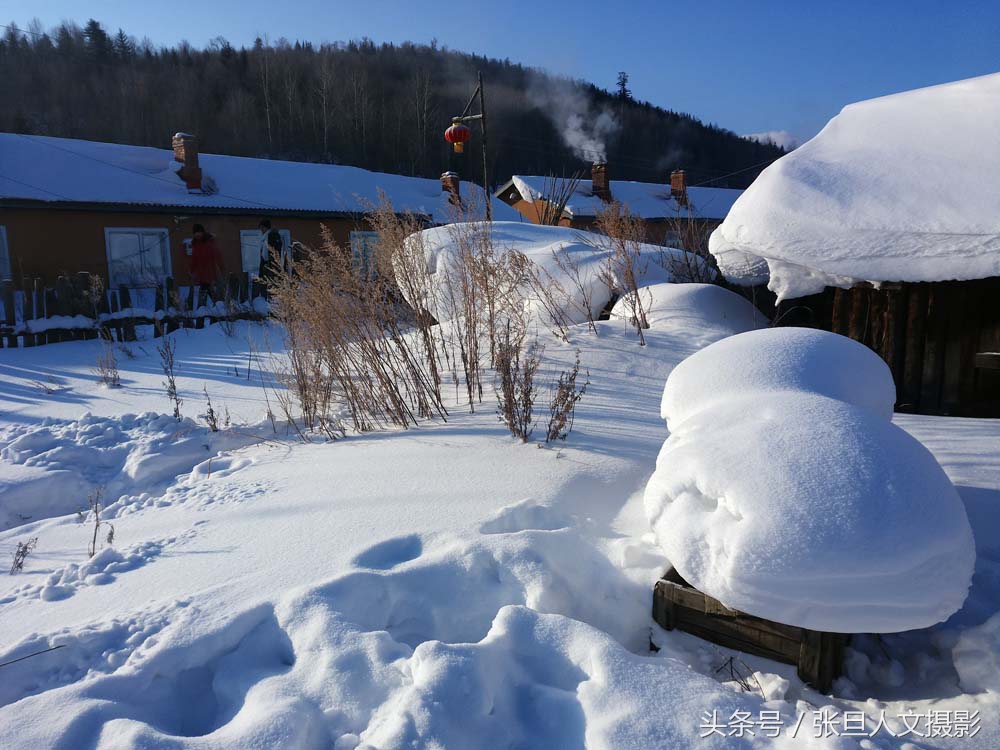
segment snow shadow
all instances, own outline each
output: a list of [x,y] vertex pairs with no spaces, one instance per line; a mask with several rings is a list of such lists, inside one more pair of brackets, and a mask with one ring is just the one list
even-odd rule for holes
[[351,562],[354,566],[379,570],[387,570],[404,563],[415,559],[421,555],[423,550],[423,544],[419,535],[414,534],[383,541],[358,554]]

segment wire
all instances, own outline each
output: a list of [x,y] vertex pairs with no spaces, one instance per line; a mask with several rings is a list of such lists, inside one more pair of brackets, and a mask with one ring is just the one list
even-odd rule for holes
[[47,193],[63,200],[71,200],[69,197],[28,183],[0,173],[0,179],[4,179],[41,192]]
[[35,652],[22,657],[5,662],[0,663],[0,667],[2,667],[19,662],[32,657],[66,647],[66,644],[62,644]]

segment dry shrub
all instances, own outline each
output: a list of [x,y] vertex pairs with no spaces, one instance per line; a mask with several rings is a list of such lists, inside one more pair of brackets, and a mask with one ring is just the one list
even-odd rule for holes
[[509,322],[497,342],[496,361],[496,381],[497,412],[499,420],[504,423],[514,437],[526,442],[533,431],[533,408],[537,393],[534,381],[540,362],[541,349],[535,344],[526,345],[527,338],[524,332],[516,330]]
[[551,174],[543,181],[541,202],[536,204],[536,210],[539,224],[559,226],[564,216],[565,210],[578,185],[584,174],[581,170],[568,177],[557,177]]
[[24,564],[29,554],[34,551],[38,541],[38,537],[33,537],[24,542],[18,542],[14,553],[11,567],[9,571],[10,575],[23,571]]
[[546,443],[559,439],[564,441],[572,430],[575,418],[575,407],[585,394],[589,383],[589,371],[585,381],[582,385],[578,385],[578,381],[580,366],[580,354],[578,350],[572,369],[561,372],[558,378],[550,389],[549,412],[549,418],[546,434]]
[[715,260],[708,250],[708,240],[712,230],[705,222],[697,220],[692,205],[688,204],[679,210],[677,215],[668,220],[664,245],[686,251],[683,255],[662,251],[656,260],[669,271],[676,280],[688,282],[705,283],[719,283],[721,279]]
[[288,384],[308,422],[322,425],[335,395],[345,403],[355,430],[366,431],[389,425],[409,427],[420,418],[445,417],[447,413],[421,347],[404,322],[394,283],[381,272],[369,276],[354,272],[349,251],[339,246],[324,226],[322,247],[307,250],[288,270],[280,270],[272,287],[272,311],[284,328],[291,372]]
[[443,349],[439,325],[429,310],[436,307],[437,293],[429,272],[421,230],[425,228],[425,222],[411,213],[397,213],[386,196],[380,192],[379,204],[368,213],[369,224],[379,237],[376,253],[376,272],[391,281],[412,307],[413,319],[423,350],[423,356],[436,392],[436,398],[440,401],[441,376],[440,353]]
[[115,344],[110,330],[102,325],[98,330],[100,344],[93,372],[98,377],[98,382],[110,388],[118,388],[121,384],[115,351]]
[[641,280],[651,259],[643,257],[643,246],[645,235],[644,221],[630,213],[629,208],[615,201],[601,207],[598,212],[596,227],[606,237],[608,257],[602,272],[606,283],[613,292],[623,298],[629,321],[638,334],[640,345],[645,346],[644,330],[649,328],[646,312],[646,306],[638,292]]
[[162,382],[166,394],[173,406],[173,415],[175,419],[181,420],[181,408],[183,401],[179,394],[176,381],[175,367],[176,339],[166,334],[162,339],[162,343],[158,344],[156,348],[160,356],[161,364],[166,380]]
[[445,340],[454,379],[458,383],[458,364],[461,364],[470,410],[475,411],[475,404],[482,402],[483,343],[489,344],[488,363],[496,365],[499,342],[508,323],[513,321],[514,328],[523,328],[524,311],[523,292],[527,260],[520,253],[498,250],[494,246],[490,224],[485,222],[459,222],[448,227],[455,251],[448,260],[445,268],[437,269],[442,275],[439,287],[440,303],[450,322]]

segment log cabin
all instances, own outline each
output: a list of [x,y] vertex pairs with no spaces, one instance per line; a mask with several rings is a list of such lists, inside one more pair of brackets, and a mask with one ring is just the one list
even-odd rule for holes
[[868,345],[886,360],[896,382],[898,412],[1000,418],[1000,179],[1000,145],[994,124],[1000,116],[1000,73],[848,104],[815,138],[768,167],[747,190],[710,238],[710,249],[727,280],[776,301],[779,324],[816,326],[842,334]]
[[[201,224],[215,236],[227,273],[256,273],[260,243],[259,220],[269,218],[287,245],[294,241],[313,247],[321,241],[321,226],[327,226],[336,241],[364,263],[372,248],[373,235],[364,217],[384,194],[397,211],[415,214],[430,226],[483,214],[483,192],[474,185],[462,185],[456,173],[447,172],[438,180],[372,172],[349,166],[293,162],[200,153],[196,136],[177,132],[166,149],[0,132],[0,279],[40,279],[51,285],[58,275],[86,272],[99,275],[109,287],[153,285],[170,276],[185,284],[188,249],[194,223]],[[495,200],[494,217],[517,219],[517,213]]]
[[602,207],[616,201],[627,207],[632,215],[642,219],[646,226],[646,240],[652,243],[694,250],[690,245],[693,237],[705,242],[711,232],[725,217],[733,203],[743,191],[737,189],[689,186],[684,170],[672,171],[669,182],[657,183],[612,180],[608,163],[595,163],[591,166],[590,179],[514,175],[493,194],[497,199],[513,208],[526,220],[536,224],[555,224],[586,230],[592,230]]

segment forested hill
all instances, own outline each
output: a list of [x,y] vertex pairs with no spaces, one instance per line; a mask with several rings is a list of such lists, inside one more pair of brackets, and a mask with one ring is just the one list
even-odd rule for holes
[[258,40],[252,48],[235,48],[220,36],[205,50],[185,44],[160,49],[120,31],[111,33],[92,20],[82,27],[66,23],[54,29],[5,27],[0,49],[0,130],[165,147],[176,130],[198,134],[204,152],[350,164],[376,170],[434,177],[449,167],[472,179],[482,179],[478,126],[465,156],[454,156],[441,135],[453,116],[461,113],[474,89],[477,70],[483,73],[487,98],[491,175],[494,184],[514,174],[570,174],[606,152],[612,179],[665,180],[671,169],[686,168],[690,183],[746,187],[766,164],[783,153],[779,148],[745,140],[728,131],[633,98],[624,78],[615,92],[552,76],[505,60],[489,59],[432,45],[380,44],[367,40],[321,45]]

